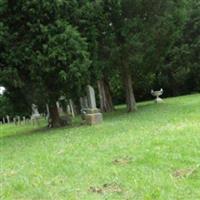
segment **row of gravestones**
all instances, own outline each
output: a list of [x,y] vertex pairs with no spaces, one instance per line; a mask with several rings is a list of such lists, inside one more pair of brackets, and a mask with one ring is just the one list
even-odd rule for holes
[[[104,120],[102,114],[98,108],[97,109],[96,103],[95,92],[92,86],[88,85],[87,88],[87,95],[85,96],[80,98],[81,111],[82,117],[85,123],[91,125],[100,123]],[[41,116],[36,105],[32,103],[32,114],[30,119],[34,125],[35,123],[39,124],[39,119]],[[155,91],[151,90],[151,94],[156,97],[155,102],[158,103],[162,102],[162,100],[159,96],[163,95],[163,89],[159,90],[161,91]],[[74,106],[72,101],[70,98],[68,106],[67,107],[67,114],[73,116],[71,117],[75,117]],[[58,100],[56,104],[57,106],[59,115],[61,116],[61,115],[65,114],[65,113],[60,105]],[[13,118],[13,122],[16,124],[21,124],[21,120],[19,116],[15,118]],[[5,123],[10,123],[10,119],[8,115],[7,114],[6,119],[6,121],[4,117],[3,120],[0,124]],[[47,103],[46,106],[47,112],[46,119],[49,119],[50,114],[49,111],[49,107]],[[25,124],[29,122],[29,120],[24,117],[23,118],[23,124]],[[62,100],[65,97],[61,97]]]
[[24,115],[23,117],[17,116],[11,119],[10,116],[7,115],[5,118],[4,116],[1,122],[0,120],[0,124],[8,124],[12,122],[16,125],[24,124],[28,124],[32,123],[34,124],[33,120],[29,118],[26,118]]

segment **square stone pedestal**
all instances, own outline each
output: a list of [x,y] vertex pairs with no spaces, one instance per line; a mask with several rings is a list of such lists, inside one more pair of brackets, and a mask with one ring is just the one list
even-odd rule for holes
[[103,119],[102,113],[96,113],[88,114],[89,113],[85,114],[85,118],[84,116],[86,124],[91,125],[98,124],[102,123]]

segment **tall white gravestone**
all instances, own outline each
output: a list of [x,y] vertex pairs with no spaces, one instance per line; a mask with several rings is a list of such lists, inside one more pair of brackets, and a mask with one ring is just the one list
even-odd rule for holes
[[92,125],[101,123],[103,121],[103,117],[102,114],[98,108],[97,110],[96,103],[95,92],[92,86],[88,85],[87,88],[87,99],[88,107],[85,109],[83,110],[85,111],[84,118],[87,124]]
[[33,124],[37,123],[39,126],[39,123],[40,113],[39,113],[37,105],[33,104],[32,105],[32,111],[31,120],[33,123]]
[[6,119],[7,119],[7,123],[10,123],[10,118],[7,114]]

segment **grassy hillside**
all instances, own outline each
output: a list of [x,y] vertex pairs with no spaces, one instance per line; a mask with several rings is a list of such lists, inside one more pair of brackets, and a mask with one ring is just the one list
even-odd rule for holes
[[0,160],[1,164],[0,173],[0,199],[7,200],[76,200],[100,200],[104,199],[113,200],[180,200],[200,200],[200,94],[166,99],[164,104],[157,105],[152,102],[145,102],[140,104],[137,113],[126,114],[124,106],[119,107],[116,112],[104,116],[104,121],[101,125],[91,126],[82,126],[77,123],[74,127],[70,127],[58,129],[39,129],[30,125],[26,126],[4,125],[0,127],[0,139],[1,143],[0,154]]

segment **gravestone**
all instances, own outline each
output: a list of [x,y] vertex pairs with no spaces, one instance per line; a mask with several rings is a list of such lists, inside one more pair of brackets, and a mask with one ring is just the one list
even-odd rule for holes
[[98,108],[97,110],[96,103],[95,92],[92,86],[88,85],[87,88],[87,94],[88,106],[85,110],[84,119],[85,120],[87,124],[92,125],[101,123],[103,120],[102,114]]
[[28,117],[26,120],[26,124],[31,124],[31,121]]
[[7,119],[7,123],[10,123],[10,118],[7,114],[6,119]]
[[48,120],[50,116],[49,106],[50,105],[46,104],[46,119]]
[[154,99],[155,103],[163,103],[164,102],[160,97],[163,93],[164,92],[162,88],[158,91],[151,90],[151,91],[152,96],[156,97],[155,101]]
[[69,103],[66,107],[66,111],[68,115],[71,115],[71,111]]
[[74,108],[73,102],[70,98],[69,103],[69,105],[72,117],[74,118],[75,117]]
[[25,126],[26,122],[26,118],[27,117],[23,116],[23,123]]
[[20,116],[17,116],[17,121],[18,125],[21,123],[20,118]]
[[39,125],[39,123],[40,113],[39,113],[37,105],[33,104],[32,105],[32,111],[31,120],[34,126],[35,122],[36,123]]
[[16,118],[14,116],[13,121],[16,126]]
[[91,109],[96,109],[96,105],[95,92],[92,86],[88,85],[87,87],[87,91],[88,103],[88,107]]

